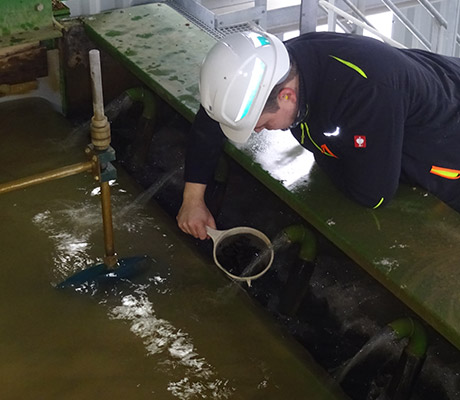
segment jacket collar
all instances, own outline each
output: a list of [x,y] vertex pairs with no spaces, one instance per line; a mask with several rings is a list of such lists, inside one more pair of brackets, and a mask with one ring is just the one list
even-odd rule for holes
[[308,104],[306,103],[305,92],[302,76],[299,72],[298,74],[298,94],[297,92],[298,98],[298,108],[297,115],[294,121],[289,128],[292,129],[298,126],[301,122],[305,120],[308,114]]

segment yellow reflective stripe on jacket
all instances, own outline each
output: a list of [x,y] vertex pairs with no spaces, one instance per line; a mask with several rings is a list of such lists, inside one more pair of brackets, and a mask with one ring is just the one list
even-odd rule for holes
[[300,142],[303,146],[305,139],[305,130],[304,125],[307,126],[306,130],[307,129],[308,130],[308,125],[305,123],[301,123],[301,140]]
[[309,138],[316,148],[324,154],[330,157],[339,158],[334,154],[333,154],[331,150],[330,151],[324,143],[321,147],[313,140],[310,133],[309,128],[306,122],[302,122],[304,123],[301,123],[301,139],[300,143],[304,145],[305,135],[305,131]]
[[384,197],[382,197],[378,203],[372,208],[374,209],[378,208],[383,202],[384,201]]
[[367,76],[363,70],[354,64],[348,61],[344,60],[332,55],[329,56],[331,57],[347,66],[351,68],[357,72],[366,79],[367,79]]
[[459,179],[460,177],[460,170],[445,168],[433,165],[431,168],[430,173],[440,176],[447,179]]

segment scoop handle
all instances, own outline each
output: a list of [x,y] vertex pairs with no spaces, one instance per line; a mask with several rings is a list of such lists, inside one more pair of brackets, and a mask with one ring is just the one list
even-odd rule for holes
[[217,230],[212,228],[208,226],[206,226],[207,234],[210,236],[214,243],[218,243],[217,242],[220,238],[226,231],[222,230]]

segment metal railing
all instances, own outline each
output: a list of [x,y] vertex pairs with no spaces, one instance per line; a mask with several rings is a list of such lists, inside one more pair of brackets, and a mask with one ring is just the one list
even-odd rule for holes
[[347,20],[364,29],[372,33],[380,38],[385,42],[399,48],[404,48],[405,46],[398,42],[386,36],[381,33],[370,24],[366,19],[361,16],[357,18],[339,8],[334,5],[329,1],[323,0],[319,0],[319,5],[324,11],[328,13],[328,30],[335,30],[333,26],[337,21],[334,14],[340,15]]
[[[454,56],[459,54],[460,36],[458,32],[460,13],[460,2],[456,0],[440,0],[436,1],[422,0],[415,0],[398,4],[392,0],[379,0],[394,16],[400,23],[399,36],[405,40],[398,40],[398,34],[388,38],[378,32],[368,20],[365,7],[367,2],[360,8],[351,0],[318,0],[318,7],[327,13],[328,30],[336,30],[336,26],[347,29],[345,21],[373,33],[388,43],[401,47],[418,47],[435,52]],[[427,14],[421,17],[422,12]],[[315,0],[302,0],[306,1],[317,1]],[[409,36],[405,34],[409,31]]]
[[[460,13],[460,0],[299,0],[299,4],[267,10],[268,0],[227,0],[223,1],[211,0],[202,3],[201,0],[164,0],[179,7],[182,11],[193,17],[208,29],[224,35],[230,30],[248,23],[256,23],[266,30],[282,36],[284,32],[299,29],[300,33],[315,30],[319,22],[327,19],[328,30],[335,31],[340,27],[346,32],[361,33],[365,30],[394,46],[420,48],[443,54],[457,56],[460,51],[460,36],[458,32]],[[368,19],[370,15],[390,10],[394,17],[393,32],[389,38],[379,32]],[[251,3],[252,7],[247,6]]]

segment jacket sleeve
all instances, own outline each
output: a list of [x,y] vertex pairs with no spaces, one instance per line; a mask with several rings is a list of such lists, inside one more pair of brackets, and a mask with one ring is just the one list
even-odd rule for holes
[[225,137],[218,123],[209,117],[204,109],[200,106],[199,110],[192,125],[189,135],[186,152],[184,175],[185,182],[200,183],[207,184],[212,180],[217,163],[222,152],[223,146],[225,141]]
[[344,105],[337,116],[339,132],[337,136],[330,138],[330,148],[337,158],[327,156],[320,151],[315,151],[315,159],[320,166],[330,177],[339,188],[362,205],[375,208],[388,202],[394,195],[398,187],[401,173],[402,151],[404,132],[405,109],[403,97],[391,88],[372,86],[362,91],[359,96],[355,96],[351,99],[343,99]]

